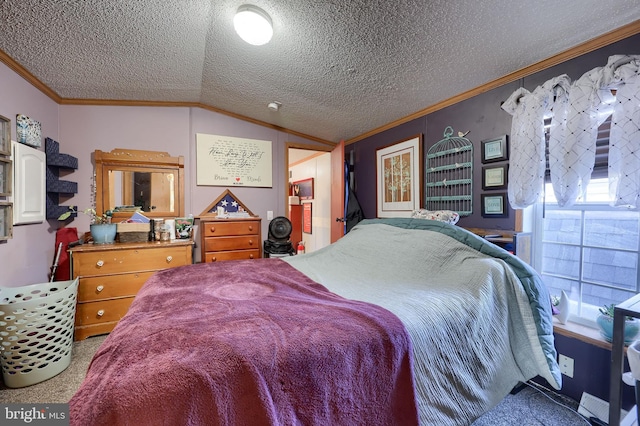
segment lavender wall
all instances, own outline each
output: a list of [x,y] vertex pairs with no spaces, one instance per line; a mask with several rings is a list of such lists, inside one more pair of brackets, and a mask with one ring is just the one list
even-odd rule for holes
[[[44,282],[48,281],[49,267],[53,260],[53,247],[55,243],[55,238],[51,236],[54,231],[48,222],[38,224],[22,225],[13,227],[13,239],[8,240],[0,243],[0,286],[18,286],[30,283]],[[24,114],[41,122],[42,134],[57,139],[59,132],[58,105],[3,64],[0,64],[0,115],[11,119],[12,139],[16,140],[15,120],[16,114]],[[5,201],[4,197],[0,197],[0,201]]]
[[285,203],[288,190],[288,166],[284,163],[285,157],[285,143],[291,142],[315,145],[320,145],[300,137],[240,120],[227,116],[196,108],[191,110],[191,124],[189,146],[189,156],[185,158],[185,167],[190,168],[187,172],[189,186],[191,193],[190,201],[185,205],[196,217],[227,188],[196,185],[196,151],[195,138],[197,133],[203,133],[272,141],[272,149],[273,171],[272,178],[273,188],[234,187],[229,189],[255,214],[262,218],[262,230],[263,240],[268,236],[268,230],[267,211],[274,211],[274,217],[281,216],[286,216]]
[[[195,133],[206,133],[272,141],[273,188],[232,188],[233,192],[254,213],[263,218],[262,229],[263,238],[267,237],[266,211],[273,210],[274,216],[285,215],[285,187],[287,168],[284,162],[286,141],[315,145],[319,143],[200,108],[93,106],[58,105],[5,66],[0,63],[0,115],[13,119],[17,113],[22,113],[42,122],[42,137],[50,137],[60,143],[60,151],[78,157],[79,169],[62,174],[61,179],[78,182],[78,193],[60,203],[77,205],[82,209],[92,205],[92,183],[94,168],[92,153],[97,149],[108,151],[117,148],[164,151],[174,156],[182,155],[185,159],[185,212],[197,216],[227,188],[196,185]],[[54,219],[37,224],[14,226],[14,238],[0,244],[0,286],[19,286],[48,281],[49,270],[54,257],[55,232],[62,224]],[[76,227],[80,235],[89,230],[89,218],[82,214],[67,226]],[[199,246],[194,252],[195,260],[199,261]],[[196,227],[196,244],[200,238]],[[13,133],[15,139],[15,125],[13,120]]]
[[[64,204],[78,205],[81,210],[92,206],[92,184],[94,169],[92,154],[95,150],[110,151],[116,148],[165,151],[174,156],[184,155],[188,159],[189,151],[189,108],[167,108],[59,105],[60,136],[57,140],[60,144],[60,151],[75,156],[79,161],[79,168],[62,179],[78,182],[78,193]],[[80,234],[89,229],[89,217],[80,213],[77,218],[66,226],[77,227]],[[50,221],[54,227],[60,225],[55,221]],[[186,200],[191,192],[186,191]]]

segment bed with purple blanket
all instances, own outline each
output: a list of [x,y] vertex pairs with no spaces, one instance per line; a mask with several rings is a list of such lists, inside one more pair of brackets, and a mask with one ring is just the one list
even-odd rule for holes
[[537,273],[515,257],[459,227],[422,219],[365,220],[338,242],[315,252],[295,257],[199,264],[165,270],[152,276],[142,288],[127,313],[97,351],[80,388],[70,402],[71,425],[294,425],[383,425],[440,424],[467,425],[497,404],[517,383],[540,375],[557,389],[561,384],[553,341],[549,296]]

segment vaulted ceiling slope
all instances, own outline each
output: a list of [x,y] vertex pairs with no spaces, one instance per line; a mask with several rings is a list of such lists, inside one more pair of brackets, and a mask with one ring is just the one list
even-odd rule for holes
[[[7,0],[0,2],[0,51],[50,89],[57,101],[93,103],[116,100],[123,104],[144,101],[200,105],[326,141],[353,139],[531,65],[640,19],[639,0],[484,0],[342,0],[256,0],[251,2],[269,13],[275,26],[271,43],[255,47],[244,42],[234,33],[232,19],[242,0]],[[283,104],[278,113],[266,108],[272,100]]]

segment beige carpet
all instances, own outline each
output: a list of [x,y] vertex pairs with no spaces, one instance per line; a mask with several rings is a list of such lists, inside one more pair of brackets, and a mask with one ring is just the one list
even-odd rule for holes
[[0,384],[0,403],[67,403],[79,387],[85,376],[89,363],[97,349],[106,337],[106,335],[90,337],[82,341],[74,342],[70,366],[66,370],[54,377],[46,381],[28,387],[12,389],[5,386],[3,381]]

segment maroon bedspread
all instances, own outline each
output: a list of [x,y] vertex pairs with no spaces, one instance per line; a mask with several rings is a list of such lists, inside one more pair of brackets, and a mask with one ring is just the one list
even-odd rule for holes
[[91,363],[85,380],[70,402],[70,413],[72,425],[294,425],[410,425],[418,423],[413,386],[410,340],[400,320],[382,307],[345,299],[330,292],[280,259],[266,259],[199,264],[162,271],[152,276],[140,291],[129,311],[103,343]]

